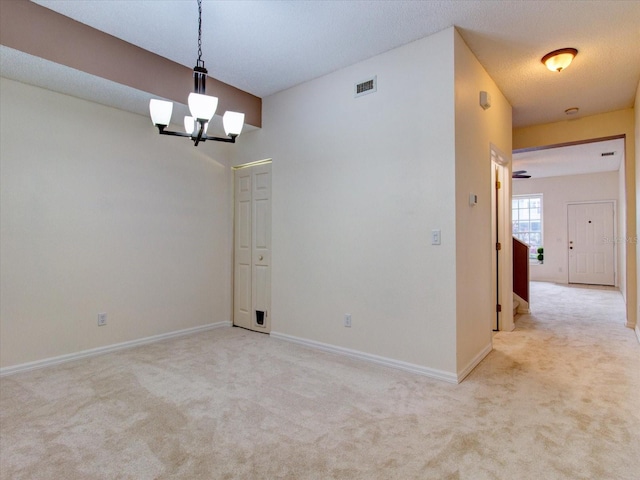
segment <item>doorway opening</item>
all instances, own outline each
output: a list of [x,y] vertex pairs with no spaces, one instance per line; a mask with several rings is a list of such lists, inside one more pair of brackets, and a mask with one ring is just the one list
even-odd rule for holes
[[513,180],[513,194],[543,193],[545,197],[544,210],[544,262],[531,262],[531,280],[564,284],[601,285],[612,285],[618,288],[628,303],[627,317],[636,304],[634,287],[628,284],[627,276],[635,265],[635,234],[628,231],[628,219],[627,196],[630,183],[626,173],[626,135],[611,136],[515,150],[513,154],[513,170],[526,170],[530,178]]

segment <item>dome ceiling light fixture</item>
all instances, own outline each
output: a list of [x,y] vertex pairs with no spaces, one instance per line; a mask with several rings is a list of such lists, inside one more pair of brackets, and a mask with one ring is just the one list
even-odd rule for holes
[[565,110],[564,113],[569,116],[577,114],[579,112],[579,108],[577,107],[572,107]]
[[194,146],[198,146],[199,142],[210,140],[223,142],[234,143],[236,138],[241,132],[244,122],[244,113],[226,111],[223,117],[223,124],[227,138],[213,137],[206,134],[209,122],[214,115],[218,104],[218,97],[205,95],[205,88],[207,73],[202,56],[201,26],[202,22],[202,0],[198,0],[198,52],[197,65],[193,68],[194,86],[194,91],[188,95],[188,104],[191,116],[184,116],[185,133],[166,130],[170,122],[173,108],[173,103],[169,101],[151,99],[149,105],[152,122],[159,130],[159,134],[184,137],[188,137],[194,142]]
[[577,54],[578,50],[574,48],[565,48],[553,51],[545,55],[540,61],[551,71],[560,72],[569,66],[574,58]]

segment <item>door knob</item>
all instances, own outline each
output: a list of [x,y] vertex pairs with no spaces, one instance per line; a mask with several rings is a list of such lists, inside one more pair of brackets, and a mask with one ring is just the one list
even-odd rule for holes
[[259,257],[260,262],[261,261],[263,260],[263,256],[261,254]]

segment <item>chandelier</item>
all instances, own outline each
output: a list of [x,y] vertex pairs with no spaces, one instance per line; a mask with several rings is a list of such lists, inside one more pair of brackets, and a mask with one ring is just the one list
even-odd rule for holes
[[241,132],[244,121],[244,113],[226,111],[223,117],[223,125],[227,138],[209,136],[206,134],[209,123],[217,108],[218,98],[211,96],[205,95],[205,88],[207,73],[202,56],[201,28],[202,24],[202,0],[198,0],[198,56],[196,65],[193,69],[194,91],[188,95],[188,104],[191,116],[184,116],[185,133],[166,130],[170,122],[173,108],[173,102],[151,98],[149,106],[152,123],[158,128],[159,134],[183,137],[188,137],[193,141],[195,146],[207,140],[234,143],[236,138]]

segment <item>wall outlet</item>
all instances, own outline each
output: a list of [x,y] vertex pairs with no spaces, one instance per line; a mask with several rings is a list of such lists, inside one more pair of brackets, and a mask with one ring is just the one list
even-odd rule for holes
[[107,323],[107,314],[105,313],[99,313],[98,316],[98,320],[97,322],[98,326],[105,326]]
[[351,327],[352,325],[352,321],[351,314],[345,314],[344,317],[344,326],[347,327]]

